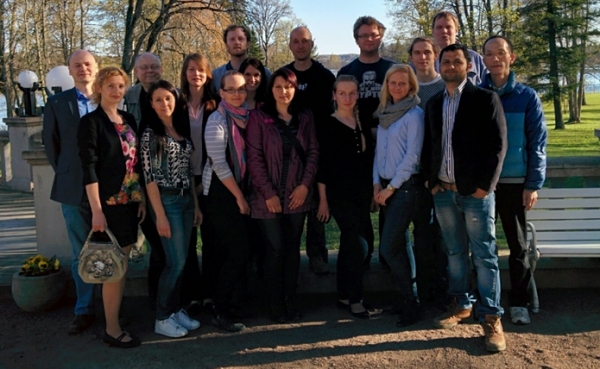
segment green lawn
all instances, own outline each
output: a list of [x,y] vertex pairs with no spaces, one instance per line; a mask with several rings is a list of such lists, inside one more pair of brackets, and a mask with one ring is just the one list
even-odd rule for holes
[[[548,131],[548,138],[547,153],[548,157],[573,156],[595,156],[600,155],[600,142],[598,138],[594,136],[594,129],[600,129],[600,93],[586,94],[586,99],[588,104],[582,107],[581,119],[582,123],[565,124],[565,130],[558,130],[554,129],[554,121],[555,117],[553,108],[551,104],[544,104],[544,111],[546,116]],[[568,119],[568,113],[563,113],[563,119]]]

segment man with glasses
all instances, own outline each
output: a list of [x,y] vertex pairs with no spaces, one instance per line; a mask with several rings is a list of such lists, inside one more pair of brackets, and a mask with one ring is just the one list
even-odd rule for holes
[[[375,18],[368,16],[362,16],[357,19],[353,27],[353,34],[360,51],[359,57],[339,70],[338,75],[352,75],[359,81],[359,97],[357,103],[361,125],[366,137],[370,137],[374,141],[379,120],[372,116],[379,104],[379,96],[386,72],[395,62],[382,58],[379,52],[379,48],[386,29],[384,25]],[[373,231],[370,226],[370,235],[367,231],[368,254],[365,263],[365,267],[369,267],[374,247]],[[380,217],[380,230],[383,221]],[[383,260],[380,254],[380,261]]]

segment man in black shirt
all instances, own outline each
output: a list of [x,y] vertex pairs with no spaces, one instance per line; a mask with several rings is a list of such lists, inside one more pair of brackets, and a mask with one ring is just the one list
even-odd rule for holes
[[[320,63],[310,57],[314,44],[310,31],[305,27],[301,26],[294,29],[290,34],[290,49],[294,57],[294,61],[284,67],[293,71],[297,78],[298,86],[297,97],[300,101],[300,105],[309,108],[313,114],[317,132],[325,119],[332,113],[332,93],[335,76]],[[328,274],[326,263],[328,258],[326,245],[324,224],[318,221],[315,213],[311,211],[307,218],[307,234],[306,251],[310,261],[310,266],[313,272],[318,275]]]

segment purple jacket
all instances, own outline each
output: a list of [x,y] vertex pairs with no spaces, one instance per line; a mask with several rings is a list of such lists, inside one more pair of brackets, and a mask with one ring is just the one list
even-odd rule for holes
[[[265,200],[278,195],[283,164],[282,140],[278,129],[272,117],[266,114],[260,109],[250,111],[247,128],[247,160],[251,183],[251,192],[249,198],[249,202],[251,209],[251,217],[261,219],[275,219],[275,214],[268,211]],[[283,209],[283,213],[301,213],[309,210],[313,191],[313,183],[315,179],[318,167],[318,146],[314,124],[313,115],[307,110],[303,110],[298,117],[299,126],[297,137],[305,152],[306,166],[304,166],[294,148],[291,154],[285,191]],[[289,197],[294,189],[302,183],[310,190],[303,205],[293,210],[289,210]]]

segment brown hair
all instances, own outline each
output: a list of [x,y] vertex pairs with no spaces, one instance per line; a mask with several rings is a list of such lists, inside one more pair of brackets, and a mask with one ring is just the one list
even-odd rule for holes
[[246,40],[248,44],[251,42],[251,33],[249,29],[245,26],[241,25],[233,24],[227,27],[223,32],[223,40],[226,45],[227,41],[227,36],[229,32],[234,30],[237,29],[242,29],[246,37]]
[[452,20],[455,26],[457,31],[459,30],[459,22],[457,17],[454,13],[447,11],[440,11],[434,16],[432,21],[431,28],[433,30],[435,26],[436,21],[441,18],[450,19]]
[[206,57],[198,53],[191,53],[186,56],[183,63],[180,75],[180,86],[183,97],[187,103],[189,103],[191,94],[187,77],[187,70],[191,61],[195,62],[206,73],[207,77],[206,81],[202,87],[203,91],[201,104],[203,104],[207,110],[214,110],[217,106],[217,97],[214,91],[213,84],[213,74],[209,63]]
[[355,40],[357,40],[359,35],[358,34],[360,27],[364,25],[370,25],[368,26],[376,25],[380,33],[381,38],[383,38],[386,28],[382,23],[373,17],[369,16],[360,16],[355,22],[353,28],[353,33]]
[[94,83],[94,91],[91,99],[95,104],[100,104],[101,100],[101,94],[99,91],[102,86],[108,78],[116,76],[122,77],[124,82],[127,87],[131,81],[128,76],[121,68],[115,67],[105,67],[100,70],[96,76]]
[[424,42],[430,44],[432,47],[433,51],[435,55],[438,55],[440,51],[440,47],[436,45],[433,39],[433,38],[426,36],[419,36],[421,37],[416,37],[412,42],[410,46],[408,51],[409,55],[412,55],[414,45],[420,42]]

